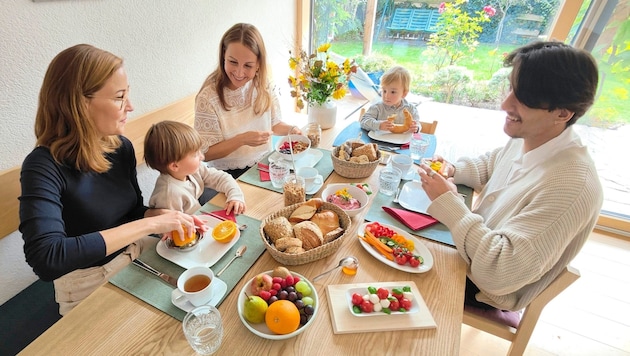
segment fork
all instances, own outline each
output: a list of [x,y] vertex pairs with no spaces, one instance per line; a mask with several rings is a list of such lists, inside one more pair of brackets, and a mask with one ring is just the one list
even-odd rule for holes
[[393,200],[394,203],[399,203],[399,197],[401,190],[401,188],[398,188],[397,192],[394,199]]
[[389,152],[394,152],[400,149],[401,147],[392,146],[378,145],[378,148],[382,150],[391,151]]

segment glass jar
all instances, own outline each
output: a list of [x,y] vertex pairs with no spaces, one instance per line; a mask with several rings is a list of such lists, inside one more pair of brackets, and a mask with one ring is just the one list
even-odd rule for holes
[[317,123],[309,123],[306,128],[306,132],[305,133],[306,135],[309,139],[311,143],[311,148],[316,148],[320,145],[322,131],[321,126]]
[[287,206],[299,203],[305,202],[305,181],[303,177],[298,176],[295,174],[289,174],[285,179],[283,187],[283,191],[285,206]]

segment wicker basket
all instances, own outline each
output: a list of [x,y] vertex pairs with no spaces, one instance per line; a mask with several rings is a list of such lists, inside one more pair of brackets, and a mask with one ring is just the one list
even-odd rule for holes
[[340,227],[344,229],[344,233],[336,239],[313,249],[297,254],[291,254],[282,252],[276,249],[269,241],[263,229],[268,222],[278,217],[283,216],[288,219],[291,214],[301,203],[292,205],[279,210],[266,217],[262,222],[260,226],[260,234],[266,248],[275,260],[284,265],[299,265],[304,264],[318,260],[328,256],[334,253],[339,249],[351,226],[351,221],[348,215],[340,208],[332,203],[324,202],[319,210],[325,209],[334,211],[339,217],[340,223]]
[[381,156],[381,152],[378,150],[376,151],[377,155],[377,159],[375,161],[368,163],[358,163],[342,160],[338,158],[338,153],[342,146],[337,146],[332,152],[332,158],[333,168],[336,173],[343,177],[348,178],[363,178],[368,177],[374,172],[380,161]]

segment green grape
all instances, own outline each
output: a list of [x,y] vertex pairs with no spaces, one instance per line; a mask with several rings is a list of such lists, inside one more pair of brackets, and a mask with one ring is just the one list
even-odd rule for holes
[[302,301],[306,307],[306,305],[308,305],[313,306],[314,302],[314,300],[310,297],[303,297]]
[[312,292],[311,288],[307,283],[303,281],[299,281],[295,286],[295,288],[298,292],[302,293],[303,296],[307,296],[311,294]]

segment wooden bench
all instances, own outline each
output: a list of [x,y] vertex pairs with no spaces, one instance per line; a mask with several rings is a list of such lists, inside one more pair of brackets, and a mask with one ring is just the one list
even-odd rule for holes
[[[192,125],[194,121],[194,94],[154,111],[142,115],[128,122],[125,129],[125,136],[130,139],[134,146],[138,165],[144,163],[144,136],[149,127],[154,123],[166,120],[180,121]],[[21,166],[17,166],[0,172],[0,196],[2,196],[2,200],[0,200],[0,238],[7,236],[17,230],[19,225],[19,214],[18,216],[19,203],[18,198],[21,194],[20,179],[20,174]]]
[[436,26],[439,19],[440,15],[437,9],[424,9],[402,8],[396,8],[391,22],[387,29],[392,33],[396,34],[389,37],[401,38],[401,31],[403,34],[403,38],[412,39],[417,39],[421,37],[425,39],[427,35],[436,31]]

